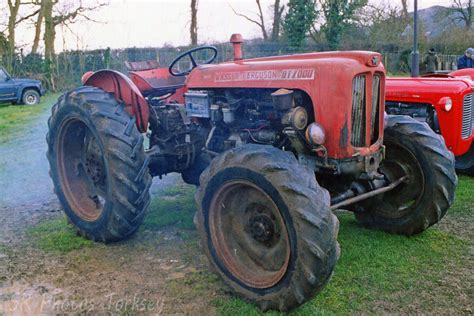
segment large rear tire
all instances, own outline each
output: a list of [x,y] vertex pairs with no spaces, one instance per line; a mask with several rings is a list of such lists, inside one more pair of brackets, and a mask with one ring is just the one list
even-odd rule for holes
[[129,236],[137,230],[141,223],[150,200],[149,193],[151,178],[145,160],[145,154],[143,148],[143,137],[136,128],[135,119],[125,111],[123,103],[119,102],[110,94],[100,89],[91,87],[81,87],[60,97],[59,101],[52,107],[52,114],[48,122],[49,130],[47,135],[48,149],[47,155],[50,165],[50,174],[53,180],[55,191],[69,220],[83,236],[98,241],[107,242],[120,240]]
[[384,135],[384,143],[386,147],[386,156],[379,170],[392,182],[404,176],[408,176],[408,180],[391,191],[368,200],[358,205],[360,210],[355,213],[358,221],[371,228],[379,229],[398,234],[411,235],[419,233],[441,220],[453,202],[457,183],[457,178],[454,167],[454,156],[447,148],[442,138],[431,130],[427,124],[419,122],[407,116],[394,116],[388,115]]
[[293,154],[279,150],[271,146],[247,145],[226,152],[215,158],[201,176],[200,180],[201,184],[196,194],[196,201],[198,206],[197,225],[205,252],[215,270],[234,293],[265,310],[271,309],[287,311],[310,299],[324,287],[331,275],[339,255],[339,246],[337,240],[338,226],[339,222],[329,209],[329,193],[317,184],[313,171],[299,164]]

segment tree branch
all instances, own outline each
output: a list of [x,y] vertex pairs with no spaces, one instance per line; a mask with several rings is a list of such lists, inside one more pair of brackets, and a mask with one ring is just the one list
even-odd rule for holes
[[234,10],[235,9],[231,6],[232,11],[238,16],[239,16],[244,18],[250,22],[251,22],[259,26],[260,27],[262,27],[262,24],[259,22],[249,17]]

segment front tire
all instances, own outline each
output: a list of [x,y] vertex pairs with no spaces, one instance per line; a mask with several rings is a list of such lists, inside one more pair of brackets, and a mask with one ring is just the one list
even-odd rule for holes
[[339,246],[337,241],[338,221],[329,209],[329,193],[317,184],[313,171],[299,164],[293,154],[282,151],[270,146],[246,145],[228,151],[215,158],[201,176],[200,180],[201,184],[196,194],[196,202],[198,206],[197,225],[205,252],[212,266],[234,293],[265,310],[271,309],[287,311],[310,299],[324,287],[331,275],[339,255]]
[[29,90],[24,91],[22,97],[22,104],[27,105],[35,105],[39,103],[40,103],[40,95],[37,91],[32,89],[27,89]]
[[49,130],[47,135],[48,149],[47,155],[50,165],[50,174],[53,180],[55,191],[69,220],[83,236],[98,241],[107,242],[120,240],[129,236],[137,230],[141,223],[150,200],[148,191],[151,184],[151,177],[148,171],[143,146],[143,137],[137,129],[134,118],[125,111],[123,103],[119,102],[110,94],[100,89],[85,86],[63,95],[53,107],[51,116],[48,122]]
[[456,163],[455,167],[458,172],[469,176],[474,176],[474,142],[471,146],[470,150],[468,152],[461,156],[457,156],[456,159]]
[[380,167],[380,171],[391,182],[408,175],[408,180],[397,187],[393,190],[370,199],[356,206],[356,217],[359,222],[371,228],[384,230],[388,232],[405,235],[413,235],[421,232],[441,220],[453,202],[457,183],[457,178],[454,167],[454,156],[447,148],[442,138],[431,130],[427,124],[419,122],[407,116],[396,116],[388,115],[384,135],[384,143],[386,147],[386,156]]

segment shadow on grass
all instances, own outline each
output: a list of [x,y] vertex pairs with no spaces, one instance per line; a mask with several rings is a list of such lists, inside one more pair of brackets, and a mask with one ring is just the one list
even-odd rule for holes
[[172,225],[180,229],[190,230],[194,230],[193,218],[196,210],[194,200],[195,187],[193,186],[183,184],[167,188],[153,197],[141,228],[143,230],[150,230],[155,231],[167,226],[171,226]]

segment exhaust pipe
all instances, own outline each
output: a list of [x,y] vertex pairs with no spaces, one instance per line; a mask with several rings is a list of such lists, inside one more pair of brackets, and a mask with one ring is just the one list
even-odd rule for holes
[[233,45],[234,53],[234,61],[242,60],[243,58],[241,45],[243,42],[243,38],[241,34],[235,33],[237,34],[232,34],[230,41]]

